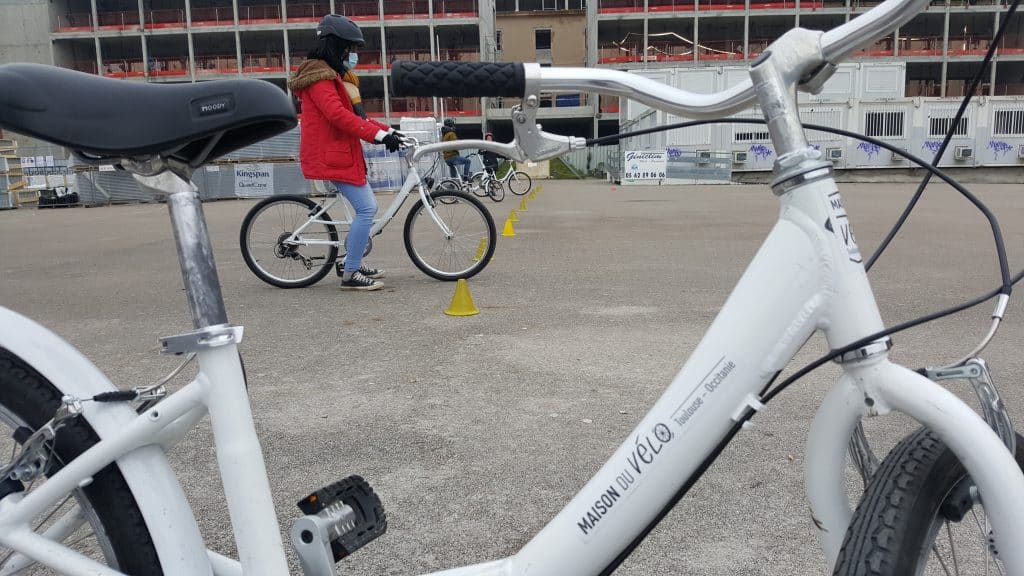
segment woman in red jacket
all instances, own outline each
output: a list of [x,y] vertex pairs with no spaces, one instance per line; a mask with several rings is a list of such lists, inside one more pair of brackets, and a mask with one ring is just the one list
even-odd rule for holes
[[289,87],[302,103],[302,114],[300,138],[300,162],[305,179],[330,180],[342,195],[353,205],[355,215],[346,240],[346,253],[341,289],[376,290],[382,288],[383,271],[362,266],[362,258],[377,209],[377,204],[366,177],[366,165],[360,141],[382,144],[392,153],[400,147],[402,135],[384,124],[366,118],[359,103],[358,80],[355,76],[356,53],[352,48],[365,45],[363,36],[357,25],[346,17],[332,14],[324,17],[316,29],[318,41],[288,83]]

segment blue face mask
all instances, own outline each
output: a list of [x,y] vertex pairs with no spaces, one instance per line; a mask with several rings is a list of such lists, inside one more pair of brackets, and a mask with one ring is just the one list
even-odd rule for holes
[[358,63],[358,53],[354,52],[350,52],[346,61],[347,67],[350,70],[354,70]]

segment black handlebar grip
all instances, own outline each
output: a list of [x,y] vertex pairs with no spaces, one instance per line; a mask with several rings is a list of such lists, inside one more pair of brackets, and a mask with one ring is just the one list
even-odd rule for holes
[[463,62],[429,62],[397,61],[392,64],[392,89],[395,96],[446,96],[469,97],[496,97],[500,96],[519,97],[524,96],[525,82],[524,65],[519,63]]

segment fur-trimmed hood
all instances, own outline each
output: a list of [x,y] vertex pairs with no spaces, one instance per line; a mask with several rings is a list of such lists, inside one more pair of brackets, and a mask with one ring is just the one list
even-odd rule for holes
[[338,77],[337,72],[330,67],[326,62],[316,59],[308,59],[301,63],[294,74],[288,81],[288,86],[291,91],[296,92],[307,88],[316,82],[323,80],[332,80]]

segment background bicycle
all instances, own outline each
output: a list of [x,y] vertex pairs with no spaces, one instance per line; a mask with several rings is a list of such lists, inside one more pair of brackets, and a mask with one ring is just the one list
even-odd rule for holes
[[[442,179],[437,185],[439,189],[448,190],[460,190],[481,197],[489,197],[497,203],[504,199],[506,189],[519,197],[528,193],[532,188],[532,178],[525,172],[517,169],[512,161],[505,161],[496,170],[486,167],[472,174],[468,180],[459,177]],[[467,154],[467,158],[479,158],[479,153]],[[499,177],[498,173],[503,173]]]

